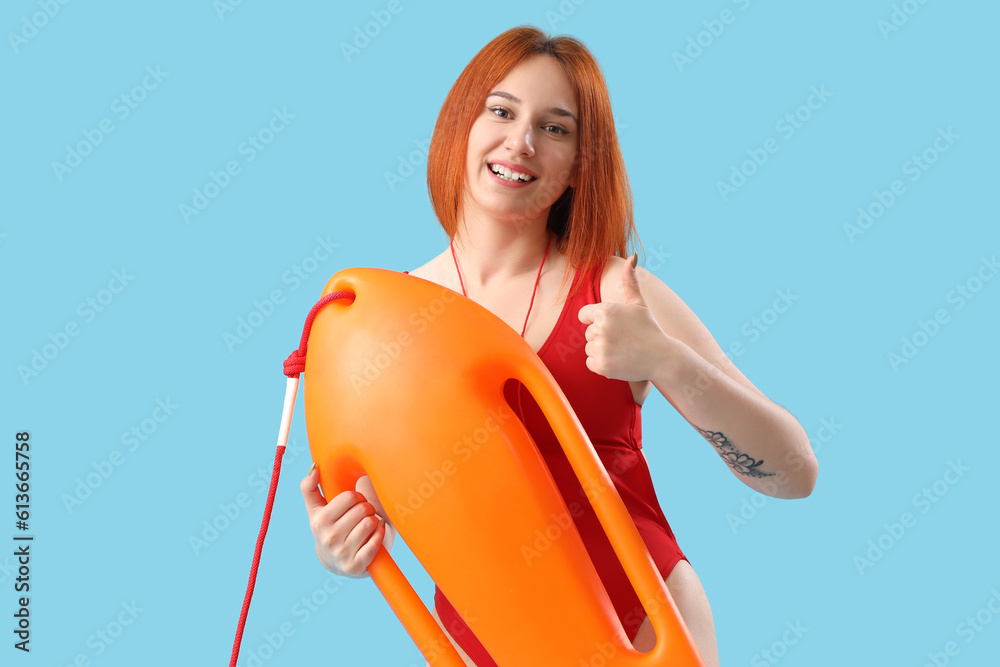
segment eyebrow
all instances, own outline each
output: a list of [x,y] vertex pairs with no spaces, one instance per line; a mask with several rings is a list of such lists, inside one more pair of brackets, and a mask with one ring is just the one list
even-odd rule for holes
[[[516,104],[521,104],[521,100],[515,96],[504,91],[492,91],[486,98],[497,96],[507,99]],[[578,122],[578,120],[574,114],[564,108],[558,107],[553,107],[547,110],[547,111],[556,115],[572,118],[574,121]]]

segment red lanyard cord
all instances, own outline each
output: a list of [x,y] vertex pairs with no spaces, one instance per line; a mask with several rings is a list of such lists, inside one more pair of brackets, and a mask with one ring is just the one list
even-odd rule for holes
[[273,470],[261,527],[256,544],[247,590],[242,607],[229,667],[236,667],[244,629],[253,593],[264,541],[268,528],[279,477],[282,457],[285,450],[285,445],[300,374],[304,372],[307,346],[312,324],[319,310],[332,301],[339,299],[349,299],[352,303],[356,295],[347,291],[338,291],[323,296],[310,310],[305,323],[299,347],[290,354],[284,363],[284,372],[288,379],[285,402]]

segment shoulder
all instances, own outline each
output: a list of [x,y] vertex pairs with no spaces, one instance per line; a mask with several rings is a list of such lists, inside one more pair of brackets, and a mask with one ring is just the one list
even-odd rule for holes
[[624,303],[624,293],[622,283],[622,276],[627,260],[617,256],[610,256],[606,261],[603,268],[600,280],[600,297],[602,302],[611,303]]
[[[430,260],[426,263],[416,268],[409,271],[409,275],[420,278],[451,288],[453,285],[451,284],[454,272],[454,266],[451,264],[446,264],[444,260],[452,261],[450,252],[445,251]],[[451,271],[446,270],[450,265]]]

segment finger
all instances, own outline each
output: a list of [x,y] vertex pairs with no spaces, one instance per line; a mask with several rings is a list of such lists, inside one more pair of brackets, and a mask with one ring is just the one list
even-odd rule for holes
[[351,534],[359,524],[363,525],[367,519],[375,514],[374,508],[364,503],[358,503],[337,518],[335,513],[338,508],[329,506],[316,511],[310,517],[310,528],[316,540],[318,549],[320,547],[340,558],[337,554],[342,554],[346,552],[353,554],[358,545],[348,546],[347,541]]
[[300,487],[305,503],[307,511],[310,515],[315,510],[326,506],[327,502],[319,488],[320,475],[316,464],[313,464],[307,475],[300,483]]
[[357,559],[361,562],[370,563],[373,559],[383,544],[386,532],[386,525],[383,520],[376,527],[368,539],[359,549],[357,553]]
[[317,518],[321,522],[344,523],[339,527],[346,535],[353,526],[364,518],[375,514],[375,508],[363,495],[355,491],[345,491],[334,498],[325,507],[318,510],[319,514]]
[[578,314],[578,318],[582,323],[590,325],[596,324],[601,325],[605,320],[608,310],[615,304],[603,303],[588,304],[582,307]]
[[345,546],[348,553],[357,554],[360,550],[369,540],[380,526],[380,522],[376,516],[367,516],[356,524],[348,535],[345,541]]
[[379,550],[383,545],[386,532],[386,528],[384,523],[380,522],[360,547],[356,551],[345,545],[345,550],[349,555],[350,562],[345,566],[357,575],[362,574],[372,563]]
[[645,305],[639,284],[636,272],[637,254],[633,254],[625,263],[622,272],[622,276],[624,295],[626,303],[634,303],[640,305]]

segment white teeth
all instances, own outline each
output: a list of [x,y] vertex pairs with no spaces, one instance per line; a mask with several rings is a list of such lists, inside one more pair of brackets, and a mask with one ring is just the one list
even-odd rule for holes
[[508,168],[498,165],[488,165],[491,171],[500,177],[510,181],[519,181],[529,182],[534,179],[534,177],[518,172],[513,172]]

